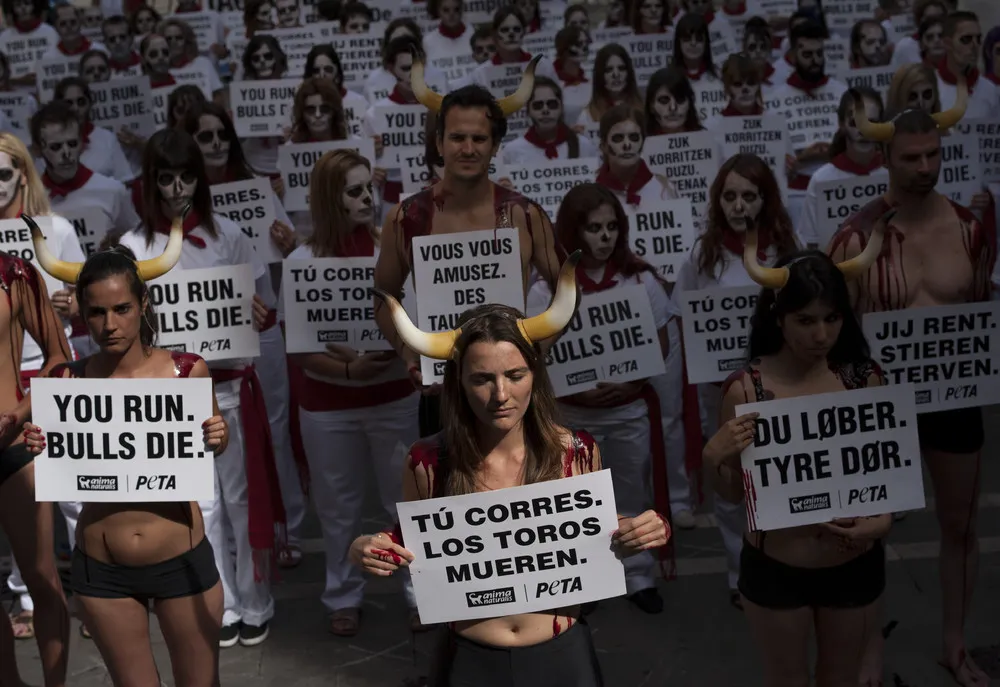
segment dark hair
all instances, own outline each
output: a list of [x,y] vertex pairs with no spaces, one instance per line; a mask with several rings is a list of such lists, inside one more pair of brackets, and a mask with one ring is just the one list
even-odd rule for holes
[[701,61],[707,72],[714,76],[718,76],[712,55],[710,35],[708,25],[702,15],[689,13],[684,15],[677,23],[674,34],[673,65],[684,68],[685,63],[681,47],[682,41],[691,36],[702,36],[704,40],[704,46]]
[[49,11],[48,23],[54,27],[58,19],[58,10],[66,8],[71,9],[79,22],[79,11],[76,6],[65,0],[60,0],[52,5]]
[[212,212],[212,200],[202,154],[196,142],[190,134],[178,128],[168,128],[155,132],[147,141],[142,156],[142,205],[140,215],[147,244],[151,246],[156,228],[166,219],[162,213],[157,175],[161,170],[180,169],[194,173],[197,179],[197,184],[192,201],[192,210],[197,213],[206,232],[215,238],[217,231]]
[[257,35],[256,31],[260,30],[256,17],[261,7],[267,4],[274,5],[274,0],[245,0],[244,4],[243,13],[244,26],[246,30],[246,35],[251,38]]
[[76,76],[62,78],[56,85],[53,92],[53,99],[61,100],[65,98],[65,94],[68,89],[72,87],[77,87],[81,89],[85,98],[92,103],[93,97],[88,84],[82,77]]
[[[793,18],[797,16],[806,17],[811,21],[817,23],[822,29],[824,39],[830,38],[829,28],[825,10],[823,6],[823,0],[813,0],[816,4],[816,10],[818,17],[814,18],[814,14],[809,10],[801,10],[801,4],[802,0],[798,0],[798,6],[800,9],[792,15]],[[790,21],[789,27],[792,26]]]
[[[558,31],[555,37],[554,42],[557,59],[561,59],[570,48],[578,43],[581,37],[585,37],[590,38],[589,32],[585,29],[575,25],[567,25]],[[574,5],[570,8],[580,8],[580,5]]]
[[592,72],[593,76],[593,83],[590,101],[585,108],[594,121],[599,121],[605,112],[614,105],[614,100],[607,91],[604,75],[607,65],[611,58],[616,57],[622,60],[627,72],[627,79],[624,91],[624,103],[636,108],[641,108],[643,103],[638,86],[634,67],[631,57],[626,49],[617,43],[607,43],[597,51]]
[[943,28],[943,37],[949,37],[953,36],[959,25],[966,22],[980,23],[978,16],[974,12],[966,11],[954,11],[945,18]]
[[671,66],[658,70],[651,76],[647,87],[643,113],[646,120],[646,129],[649,135],[654,135],[653,131],[659,131],[659,126],[653,114],[652,108],[658,93],[662,88],[666,88],[677,101],[686,101],[690,104],[684,125],[684,131],[699,131],[703,129],[699,119],[697,101],[693,89],[684,69],[675,62]]
[[444,96],[437,118],[437,137],[439,141],[443,141],[447,114],[452,108],[484,108],[490,123],[492,143],[496,145],[500,144],[507,132],[507,122],[502,110],[490,91],[483,87],[475,84],[471,84],[450,92]]
[[810,19],[790,29],[789,36],[789,45],[794,50],[798,41],[803,40],[826,40],[826,33],[821,24],[811,19]]
[[287,71],[287,57],[280,45],[279,41],[274,36],[266,34],[255,34],[247,44],[242,57],[242,64],[245,76],[253,74],[253,78],[260,78],[252,64],[252,56],[263,47],[269,48],[275,54],[275,75],[270,78],[283,77]]
[[138,8],[128,16],[128,22],[133,35],[138,35],[138,32],[136,28],[136,21],[141,12],[147,12],[153,15],[154,21],[154,26],[153,33],[155,33],[155,26],[159,25],[163,17],[151,6],[146,3]]
[[324,56],[328,57],[336,68],[336,72],[335,82],[340,89],[342,87],[344,76],[342,65],[339,55],[334,47],[330,44],[319,44],[312,47],[307,55],[304,70],[303,80],[315,77],[315,61],[320,56]]
[[504,21],[511,16],[515,16],[521,24],[522,28],[526,31],[529,24],[530,20],[526,18],[511,4],[500,8],[494,14],[491,23],[491,28],[494,35]]
[[937,131],[940,136],[940,129],[931,114],[921,109],[907,109],[893,119],[895,132],[892,140],[885,143],[886,154],[885,158],[888,166],[890,158],[889,154],[893,143],[900,134],[909,135],[922,135]]
[[84,64],[89,60],[96,57],[102,59],[110,71],[110,59],[108,53],[97,49],[91,49],[83,53],[78,63],[81,73]]
[[341,4],[341,0],[321,0],[315,5],[316,13],[325,21],[335,21],[339,19]]
[[564,25],[568,25],[569,18],[576,13],[582,13],[587,19],[588,27],[590,23],[590,14],[585,4],[570,4],[564,9],[563,18]]
[[778,259],[776,266],[789,268],[789,279],[785,286],[778,290],[763,288],[759,296],[751,322],[748,353],[750,360],[777,353],[784,346],[784,336],[779,323],[786,316],[801,310],[817,300],[826,304],[841,316],[843,323],[838,339],[828,354],[828,361],[838,365],[865,363],[870,359],[870,349],[858,319],[855,315],[844,275],[830,257],[821,251],[811,250],[797,252]]
[[633,121],[639,126],[642,132],[643,139],[646,139],[646,127],[645,118],[642,112],[632,107],[626,103],[622,103],[607,110],[602,116],[599,123],[599,140],[602,145],[613,127],[618,124],[625,121]]
[[[625,15],[625,21],[630,24],[635,34],[641,35],[642,21],[640,12],[641,0],[630,0],[626,2]],[[667,0],[661,0],[661,14],[659,22],[659,27],[661,30],[672,24],[672,10],[671,3]]]
[[487,24],[481,24],[476,27],[470,37],[470,50],[474,50],[474,46],[477,41],[481,41],[485,39],[493,39],[493,31],[491,26]]
[[157,338],[158,330],[158,320],[146,284],[139,275],[134,254],[127,246],[116,245],[107,249],[96,252],[86,260],[79,274],[75,287],[75,294],[83,312],[87,306],[87,290],[89,286],[115,276],[124,275],[130,292],[135,298],[141,311],[139,337],[141,345],[145,348],[154,346]]
[[942,17],[948,15],[949,9],[944,0],[918,0],[914,3],[913,10],[913,19],[916,24],[922,23],[926,17],[924,15],[930,7],[937,7],[942,10]]
[[[37,18],[45,18],[48,10],[49,4],[48,0],[32,0],[33,10],[33,15]],[[15,17],[14,9],[14,0],[2,0],[2,6],[3,12],[9,23],[12,25]]]
[[[563,92],[559,84],[555,81],[547,77],[541,76],[536,76],[531,95],[526,105],[530,109],[530,103],[534,100],[535,92],[540,88],[547,88],[552,90],[563,107],[560,116],[560,124],[565,125],[565,112]],[[575,131],[566,126],[567,146],[568,159],[575,159],[579,157],[580,147],[579,136]]]
[[422,47],[418,40],[410,36],[398,36],[389,42],[385,47],[383,51],[383,65],[387,70],[394,65],[396,59],[400,54],[419,55],[422,53]]
[[993,53],[995,45],[1000,41],[1000,26],[994,26],[985,36],[983,42],[983,46],[984,62],[987,74],[994,74],[994,55]]
[[5,83],[9,82],[11,75],[8,59],[4,53],[0,50],[0,73],[0,82]]
[[[431,19],[440,20],[440,6],[444,0],[428,0],[427,5],[427,14]],[[459,0],[458,5],[460,14],[464,15],[465,9],[463,0]]]
[[330,132],[332,140],[345,140],[348,136],[348,125],[339,89],[327,80],[319,77],[311,77],[303,80],[296,92],[293,103],[292,116],[292,129],[289,140],[297,143],[306,141],[310,137],[307,128],[304,124],[304,112],[307,99],[318,94],[324,103],[330,105],[332,109],[332,114],[330,122]]
[[856,65],[860,64],[860,44],[864,27],[869,26],[874,26],[881,32],[884,38],[888,41],[888,35],[885,29],[880,22],[875,19],[864,19],[855,23],[851,30],[849,46],[850,46],[850,58]]
[[[854,108],[854,99],[852,95],[852,90],[862,97],[864,101],[872,101],[878,105],[879,115],[874,121],[883,121],[885,113],[885,106],[881,95],[878,91],[867,86],[857,86],[850,90],[846,91],[841,98],[837,113],[839,123],[843,123],[853,116]],[[832,140],[829,152],[829,158],[831,159],[847,150],[847,137],[842,128],[838,129]]]
[[425,166],[429,174],[429,178],[432,182],[436,175],[434,166],[443,167],[444,162],[437,145],[437,135],[436,133],[437,121],[436,117],[426,117],[425,124],[425,143],[424,147],[425,159]]
[[168,96],[167,101],[167,126],[171,128],[177,127],[183,123],[177,119],[174,111],[183,100],[188,102],[188,109],[196,105],[207,102],[204,93],[199,86],[192,84],[182,84],[173,89]]
[[362,2],[352,0],[342,5],[339,14],[339,19],[342,24],[346,23],[352,16],[363,15],[371,22],[375,19],[370,8]]
[[418,45],[421,46],[419,54],[423,55],[422,44],[423,34],[418,24],[412,18],[406,17],[397,17],[389,22],[384,31],[382,44],[383,56],[390,42],[390,38],[399,28],[405,28],[416,40]]
[[193,137],[195,137],[200,128],[200,117],[205,116],[217,117],[229,137],[230,146],[226,168],[233,180],[238,181],[256,178],[254,172],[246,158],[232,120],[227,109],[211,101],[206,101],[194,104],[186,113],[181,128]]
[[721,69],[720,77],[725,88],[732,83],[755,83],[760,85],[763,80],[761,70],[746,53],[732,53],[725,61]]
[[40,150],[42,146],[41,135],[41,129],[48,125],[55,125],[66,127],[72,124],[80,124],[75,112],[62,99],[55,99],[44,105],[30,118],[30,132],[32,143]]

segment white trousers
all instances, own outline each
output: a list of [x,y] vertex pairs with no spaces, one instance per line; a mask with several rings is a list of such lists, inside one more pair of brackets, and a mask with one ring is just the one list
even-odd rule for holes
[[254,362],[266,404],[276,465],[287,522],[288,544],[295,545],[299,544],[299,533],[305,513],[305,497],[292,451],[289,429],[289,384],[284,340],[280,327],[275,326],[259,334],[261,354]]
[[[652,503],[650,437],[650,428],[645,402],[638,401],[629,405],[616,408],[585,408],[559,403],[560,409],[567,426],[575,430],[585,430],[595,437],[600,449],[603,467],[610,469],[611,473],[617,510],[620,515],[633,517],[650,508]],[[627,593],[631,595],[644,589],[655,587],[655,561],[652,552],[644,552],[624,559]]]
[[[20,608],[25,611],[34,611],[33,601],[24,582],[16,559],[12,557],[12,569],[7,581],[7,585],[13,593],[19,595]],[[58,505],[66,523],[68,541],[71,548],[75,547],[75,532],[83,504],[79,502],[60,502]]]
[[[213,501],[199,503],[203,513],[207,537],[212,546],[223,586],[225,608],[223,624],[228,626],[241,621],[247,625],[260,626],[274,615],[274,604],[268,581],[256,582],[254,578],[254,564],[249,538],[249,500],[246,473],[245,442],[240,411],[238,407],[219,410],[229,425],[229,442],[225,451],[215,457],[215,497]],[[235,543],[235,557],[228,544],[230,531]]]
[[[692,511],[694,507],[686,464],[686,440],[683,411],[683,367],[684,363],[679,319],[673,318],[668,324],[669,350],[665,362],[666,373],[649,379],[649,383],[656,392],[660,402],[671,512],[675,514],[685,510]],[[701,437],[692,437],[691,440],[700,442]]]
[[[326,559],[326,581],[321,600],[329,611],[362,607],[365,581],[361,570],[349,561],[349,549],[352,541],[364,531],[376,532],[382,523],[362,524],[362,512],[370,468],[374,471],[385,520],[396,521],[396,504],[402,498],[402,478],[409,446],[419,438],[418,413],[419,394],[415,393],[399,400],[374,407],[322,412],[300,411],[300,426],[311,475],[310,492],[322,529]],[[415,607],[408,575],[404,581],[408,604]]]
[[[713,509],[716,521],[722,537],[726,554],[729,588],[733,590],[737,589],[740,566],[740,557],[746,525],[746,510],[744,502],[732,503],[713,493]],[[718,431],[722,394],[721,387],[711,384],[698,384],[699,403],[702,411],[705,435],[710,438]]]

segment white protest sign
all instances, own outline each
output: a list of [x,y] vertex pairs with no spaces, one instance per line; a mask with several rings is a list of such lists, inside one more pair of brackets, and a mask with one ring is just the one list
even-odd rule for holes
[[80,59],[75,56],[58,55],[59,56],[38,60],[35,64],[35,72],[41,102],[50,102],[54,96],[54,90],[59,81],[67,77],[79,75]]
[[381,137],[383,148],[383,166],[397,169],[400,164],[400,154],[406,153],[411,155],[415,152],[423,152],[425,143],[426,122],[428,111],[423,105],[395,104],[375,106],[374,112],[375,133]]
[[469,51],[467,46],[461,46],[450,54],[441,54],[429,59],[430,66],[444,74],[445,78],[450,82],[466,78],[478,65],[473,56]]
[[[555,39],[558,29],[546,28],[552,24],[548,24],[537,31],[525,33],[523,37],[521,49],[532,55],[540,54],[551,59],[555,59]],[[560,23],[563,17],[559,17]]]
[[790,152],[787,119],[780,115],[766,114],[761,116],[732,117],[726,116],[719,118],[715,127],[722,149],[721,159],[726,160],[738,154],[753,154],[763,160],[773,172],[782,194],[783,198],[787,200],[787,177],[784,157]]
[[19,78],[34,73],[35,69],[35,63],[40,60],[52,45],[50,37],[46,35],[37,35],[30,38],[26,38],[14,31],[7,31],[0,43],[0,50],[7,58],[11,78]]
[[762,15],[769,18],[774,16],[787,17],[798,10],[797,0],[749,0],[747,13],[751,16]]
[[213,415],[213,381],[208,378],[120,379],[38,378],[32,381],[32,420],[44,431],[47,448],[34,459],[36,501],[41,502],[181,502],[214,499],[214,454],[204,445],[202,423]]
[[827,0],[823,4],[823,9],[829,29],[843,35],[849,35],[856,22],[874,18],[879,9],[878,0]]
[[661,276],[668,282],[675,282],[677,272],[690,253],[697,234],[695,227],[690,198],[659,200],[637,206],[626,205],[625,210],[629,218],[629,242],[634,253],[656,268]]
[[964,134],[973,134],[978,137],[978,144],[981,179],[986,184],[1000,180],[1000,121],[984,120],[963,120],[954,128],[958,132]]
[[517,191],[538,203],[554,221],[563,198],[570,189],[581,184],[593,182],[601,165],[600,158],[577,158],[575,159],[548,159],[544,161],[526,162],[507,168],[507,175]]
[[674,35],[672,31],[661,35],[628,35],[614,41],[623,47],[631,58],[636,79],[639,88],[644,90],[651,77],[655,72],[668,66],[673,52]]
[[555,396],[559,398],[592,389],[602,382],[623,383],[664,374],[665,368],[657,330],[648,294],[643,284],[631,284],[621,287],[582,295],[577,309],[566,331],[551,347],[545,357]]
[[777,89],[766,105],[768,111],[786,117],[791,144],[795,151],[799,151],[817,142],[829,143],[839,128],[837,111],[842,93],[842,87],[835,88],[829,83],[813,91],[812,96],[791,87]]
[[32,144],[29,124],[36,107],[29,94],[25,92],[0,92],[0,110],[6,118],[10,132],[16,135],[29,148]]
[[301,82],[296,79],[279,79],[277,80],[260,80],[232,82],[229,87],[230,106],[237,135],[242,138],[249,138],[282,136],[285,130],[291,123],[291,111],[297,89]]
[[208,361],[258,357],[260,353],[259,334],[253,327],[252,304],[255,288],[253,266],[248,264],[232,266],[197,269],[174,269],[149,284],[149,294],[159,319],[159,347],[170,350],[196,353]]
[[362,93],[367,75],[382,68],[381,52],[382,48],[382,32],[371,30],[365,34],[340,34],[333,37],[329,41],[333,46],[341,60],[343,71],[343,87]]
[[194,85],[198,87],[205,96],[207,100],[212,100],[213,96],[211,89],[209,76],[203,65],[197,64],[181,68],[171,69],[170,73],[173,77],[178,85]]
[[717,174],[720,164],[718,157],[718,147],[714,132],[706,131],[661,135],[646,138],[642,153],[653,173],[666,175],[680,195],[691,200],[694,216],[698,218],[707,215],[709,189]]
[[109,219],[100,207],[89,205],[68,209],[60,207],[58,213],[72,224],[86,258],[95,253],[109,230]]
[[941,147],[941,166],[940,175],[936,189],[941,194],[963,206],[969,206],[974,195],[983,190],[983,183],[978,152],[979,138],[975,133],[964,134],[953,133],[942,138]]
[[169,119],[168,104],[170,94],[181,84],[171,84],[166,86],[151,89],[150,94],[153,111],[153,119],[154,131],[168,127]]
[[900,14],[896,14],[890,17],[891,31],[889,37],[890,43],[896,43],[901,39],[905,37],[913,37],[917,31],[917,27],[914,22],[914,18],[912,12],[905,12]]
[[256,177],[252,179],[210,186],[213,210],[227,217],[237,223],[253,244],[255,250],[262,261],[268,264],[282,261],[283,256],[271,238],[270,229],[276,218],[273,192],[269,179],[261,177]]
[[312,170],[317,161],[327,152],[332,150],[347,149],[354,150],[366,158],[375,168],[375,158],[374,141],[369,138],[354,138],[345,140],[302,143],[291,143],[278,146],[278,165],[285,187],[285,195],[283,199],[284,208],[289,212],[309,210],[309,187]]
[[996,328],[1000,318],[1000,300],[980,303],[926,307],[865,314],[862,319],[863,329],[872,349],[872,357],[882,368],[891,384],[913,384],[919,413],[924,413],[968,407],[986,406],[1000,402],[1000,359],[996,356],[1000,348],[1000,331]]
[[859,68],[850,68],[848,64],[839,70],[837,77],[851,88],[866,87],[873,89],[881,94],[885,98],[897,68],[890,66]]
[[[502,98],[514,93],[520,85],[527,63],[505,64],[495,65],[487,62],[482,69],[482,82],[495,98]],[[504,143],[508,143],[522,136],[532,124],[527,116],[527,109],[523,107],[516,112],[510,114],[507,118],[507,132],[503,140]]]
[[827,522],[840,518],[860,517],[920,509],[925,505],[913,388],[892,385],[738,405],[734,410],[737,416],[757,411],[754,443],[742,452],[742,467],[749,529],[763,531]]
[[[256,31],[256,34],[269,35],[275,38],[279,43],[287,59],[287,75],[299,75],[304,73],[308,54],[313,46],[329,41],[329,39],[324,40],[320,34],[314,29],[313,24],[301,27],[283,28]],[[345,80],[348,73],[347,66],[344,65]]]
[[[404,193],[412,194],[424,189],[431,183],[432,175],[426,163],[424,149],[409,148],[402,151],[400,155],[400,164],[401,180]],[[495,182],[504,178],[510,178],[507,169],[497,158],[493,158],[490,162],[488,173],[489,178]],[[404,200],[401,196],[400,201]]]
[[[41,268],[37,261],[30,231],[22,219],[9,219],[0,221],[0,250],[14,256],[30,262],[42,278],[50,293],[64,288],[63,284],[43,270]],[[35,216],[34,219],[45,237],[51,236],[52,228],[52,216]]]
[[721,112],[728,106],[729,98],[721,81],[711,79],[707,76],[691,83],[694,94],[700,122],[704,122],[708,119],[721,116]]
[[194,12],[186,12],[180,17],[192,30],[195,34],[197,40],[198,50],[201,53],[207,53],[212,45],[216,42],[217,36],[215,20],[216,14],[211,11],[196,11]]
[[[499,228],[499,229],[414,237],[412,241],[414,285],[417,304],[418,326],[425,331],[436,332],[456,329],[459,315],[467,310],[483,304],[500,304],[524,310],[525,298],[518,228]],[[436,361],[421,356],[421,368],[424,385],[443,380],[444,361]]]
[[115,132],[125,129],[144,137],[150,137],[157,129],[153,95],[155,91],[151,92],[149,76],[141,76],[117,79],[106,82],[95,82],[88,85],[93,97],[93,104],[91,108],[91,119],[95,126],[103,127]]
[[888,175],[884,172],[874,174],[815,183],[817,201],[816,228],[817,245],[823,247],[828,246],[834,235],[845,221],[870,202],[888,192]]
[[689,291],[674,294],[682,310],[682,323],[688,379],[691,384],[720,382],[745,365],[750,323],[760,290],[757,285],[741,287],[714,287],[709,289]]
[[619,596],[625,593],[624,567],[609,544],[617,523],[613,486],[609,470],[489,492],[397,503],[397,509],[405,546],[416,556],[409,568],[421,621],[439,623],[536,612]]

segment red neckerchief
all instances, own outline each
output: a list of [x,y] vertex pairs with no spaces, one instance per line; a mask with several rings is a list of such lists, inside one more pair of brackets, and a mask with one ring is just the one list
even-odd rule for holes
[[787,84],[806,93],[810,97],[815,97],[814,92],[828,83],[829,77],[825,75],[819,80],[813,83],[809,83],[803,80],[797,71],[791,74],[787,80]]
[[58,50],[63,54],[69,56],[73,56],[82,54],[90,49],[92,45],[91,41],[83,35],[81,44],[79,48],[72,51],[66,48],[63,41],[61,39],[57,44]]
[[157,77],[150,76],[151,88],[158,88],[170,85],[173,85],[177,83],[173,75],[169,73],[165,75]]
[[[950,85],[957,85],[957,77],[947,68],[947,57],[943,57],[935,67],[942,81]],[[972,68],[967,73],[966,77],[970,96],[973,92],[980,75],[978,68]]]
[[794,68],[796,66],[794,62],[792,61],[791,56],[791,51],[787,51],[784,56],[783,58],[788,65]]
[[721,116],[731,117],[736,116],[758,116],[763,114],[763,106],[759,103],[755,104],[753,110],[748,114],[740,112],[731,102],[720,112]]
[[375,244],[369,227],[364,225],[358,225],[353,229],[351,233],[344,242],[343,248],[336,251],[336,257],[341,258],[364,257],[371,257],[375,255]]
[[610,260],[605,263],[603,273],[600,282],[596,282],[591,279],[582,265],[578,264],[576,268],[576,277],[581,289],[582,293],[586,294],[604,291],[615,286],[618,282],[614,277],[618,271],[617,266]]
[[541,28],[541,21],[540,17],[537,13],[536,15],[531,21],[526,29],[526,33],[533,33],[538,32]]
[[136,51],[132,51],[126,61],[118,61],[109,56],[108,61],[111,68],[116,71],[125,71],[137,65],[141,64],[141,56]]
[[729,10],[727,6],[723,3],[722,9],[723,13],[729,16],[739,16],[743,15],[746,11],[746,3],[741,1],[736,10]]
[[446,27],[443,23],[439,23],[438,28],[438,32],[443,36],[452,40],[460,38],[465,32],[466,26],[463,21],[457,27],[451,28]]
[[49,194],[50,198],[54,199],[61,197],[65,197],[70,193],[79,189],[87,183],[93,175],[93,172],[82,164],[80,164],[74,177],[68,180],[61,182],[57,182],[50,177],[47,169],[42,176],[42,181]]
[[342,84],[339,88],[341,99],[343,100],[347,94],[347,90]]
[[39,19],[32,19],[25,22],[21,21],[14,22],[14,25],[17,31],[21,33],[30,33],[37,29],[42,24],[42,19],[38,18]]
[[557,128],[556,134],[554,139],[548,141],[541,139],[534,125],[529,128],[524,135],[524,139],[533,145],[544,150],[547,159],[554,159],[558,158],[558,146],[566,141],[568,137],[569,131],[568,127],[561,122]]
[[685,70],[689,81],[699,81],[705,73],[707,69],[707,64],[706,66],[703,61],[696,70]]
[[[197,211],[192,209],[185,218],[183,225],[184,240],[186,240],[198,248],[206,248],[206,241],[200,237],[196,236],[192,233],[201,223],[201,219]],[[171,230],[171,222],[165,219],[161,219],[157,227],[155,227],[155,232],[160,234],[169,235]]]
[[200,5],[191,9],[181,9],[179,8],[175,10],[175,13],[179,13],[196,12],[201,11],[201,9]]
[[389,94],[388,99],[394,103],[405,105],[417,103],[416,99],[411,96],[412,99],[407,99],[405,95],[401,92],[399,84],[397,83]]
[[580,68],[577,75],[569,75],[565,70],[565,64],[561,58],[557,58],[553,63],[554,70],[559,80],[566,86],[573,86],[588,82],[584,69]]
[[768,63],[764,72],[762,80],[765,84],[771,85],[771,77],[775,72],[775,68],[772,64]]
[[503,62],[498,51],[494,53],[491,59],[491,63],[495,65],[505,64],[522,63],[529,62],[532,58],[531,54],[522,50],[521,50],[518,56],[515,60],[508,62]]
[[626,195],[626,202],[631,205],[640,205],[641,199],[639,192],[654,176],[644,160],[640,160],[640,165],[627,188],[622,181],[613,175],[607,163],[602,164],[595,180],[597,184]]
[[994,74],[989,73],[985,73],[983,76],[989,81],[999,86],[1000,86],[1000,77]]
[[81,128],[81,143],[85,146],[89,143],[91,135],[94,129],[94,126],[92,122],[86,122]]
[[[742,258],[744,251],[744,239],[745,235],[737,232],[727,226],[722,231],[723,244],[724,248],[738,257]],[[763,261],[767,259],[767,251],[771,244],[771,238],[769,230],[762,227],[758,229],[758,245],[757,256],[759,260]]]
[[710,10],[705,13],[704,17],[706,24],[710,25],[714,21],[715,15],[715,10]]
[[838,169],[859,176],[866,176],[883,166],[883,160],[880,154],[874,155],[871,161],[866,165],[860,164],[850,159],[846,153],[840,153],[831,159],[831,164]]

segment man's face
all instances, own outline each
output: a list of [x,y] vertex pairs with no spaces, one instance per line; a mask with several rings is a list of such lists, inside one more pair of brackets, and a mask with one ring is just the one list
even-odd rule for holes
[[496,52],[496,45],[492,37],[485,37],[476,40],[473,44],[473,57],[477,64],[482,64],[490,60]]
[[17,21],[28,21],[35,18],[35,12],[32,0],[14,0],[12,6],[13,12]]
[[84,93],[82,89],[77,86],[70,86],[65,90],[63,100],[77,116],[80,122],[84,122],[89,121],[91,103]]
[[80,75],[89,83],[104,82],[110,80],[110,70],[106,61],[100,57],[92,57],[81,63],[81,68]]
[[150,71],[157,74],[163,74],[169,72],[170,60],[170,49],[165,39],[158,36],[148,41],[143,58],[148,64]]
[[39,142],[42,156],[45,160],[47,173],[56,181],[63,181],[71,179],[77,174],[81,152],[80,128],[78,122],[72,122],[66,125],[50,124],[41,127]]
[[329,56],[320,54],[313,60],[313,76],[323,78],[335,83],[339,77],[337,66]]
[[368,33],[370,25],[370,22],[367,16],[362,14],[359,14],[348,17],[342,27],[342,33],[347,34],[357,34]]
[[[877,144],[866,139],[862,136],[856,125],[852,107],[849,111],[846,119],[843,123],[845,128],[846,135],[849,140],[859,152],[865,153],[869,153],[874,151]],[[870,99],[864,98],[864,107],[866,115],[869,121],[876,121],[880,115],[878,104]]]
[[164,30],[164,37],[168,45],[170,52],[170,59],[177,60],[184,58],[185,44],[183,31],[180,27],[171,25]]
[[22,172],[16,168],[12,157],[6,153],[0,151],[0,211],[5,211],[15,202],[20,202],[20,190],[22,186]]
[[808,81],[815,81],[820,79],[824,76],[825,66],[824,43],[822,39],[800,39],[795,46],[794,55],[796,70],[802,78]]
[[274,72],[276,61],[276,57],[274,53],[268,45],[265,44],[260,46],[258,50],[251,54],[251,64],[256,74],[257,78],[264,79],[271,78]]
[[444,162],[445,174],[459,180],[470,182],[484,178],[488,175],[491,159],[497,153],[498,142],[493,142],[490,122],[485,108],[475,107],[466,108],[452,107],[447,111],[442,132],[438,136],[438,148]]
[[636,122],[629,120],[618,123],[611,127],[601,145],[602,151],[609,162],[622,167],[630,167],[638,164],[644,141],[642,130]]
[[169,213],[175,216],[179,215],[191,202],[196,191],[198,182],[197,175],[193,172],[181,169],[164,169],[157,172],[155,179],[162,201]]
[[510,52],[515,52],[520,50],[523,41],[524,29],[517,16],[512,14],[507,17],[497,28],[495,38],[498,48]]
[[332,106],[324,101],[322,95],[316,94],[306,97],[304,105],[303,112],[306,126],[310,134],[314,136],[326,135],[330,132],[331,121],[333,110]]
[[941,133],[935,130],[924,134],[907,134],[897,133],[889,145],[889,154],[887,163],[891,183],[902,191],[921,197],[926,196],[933,192],[938,182],[941,166]]
[[959,23],[956,27],[953,35],[944,39],[946,49],[959,68],[973,67],[977,65],[982,43],[982,33],[978,22],[967,21]]
[[551,88],[543,86],[535,87],[534,93],[528,105],[528,114],[537,130],[552,131],[561,122],[562,113],[562,103]]
[[81,25],[76,8],[72,6],[59,6],[55,18],[55,28],[61,40],[71,40],[80,36]]
[[110,52],[112,57],[118,60],[125,60],[131,53],[135,44],[128,25],[124,24],[116,24],[106,25],[103,30],[103,34],[104,42]]
[[447,27],[455,27],[461,24],[463,20],[463,9],[461,0],[444,0],[439,4],[438,13],[441,24]]
[[89,30],[95,30],[100,29],[104,18],[103,12],[100,7],[88,7],[83,9],[81,16],[81,23],[83,28]]
[[409,53],[401,53],[395,57],[392,67],[390,71],[396,79],[398,84],[403,87],[409,89],[410,85],[410,76],[412,68],[413,56]]
[[278,18],[278,26],[285,28],[289,28],[298,26],[300,19],[300,8],[298,0],[277,0],[276,7]]
[[886,65],[889,61],[890,55],[887,49],[887,42],[884,30],[879,26],[869,23],[862,26],[859,43],[859,51],[862,64],[869,67]]

